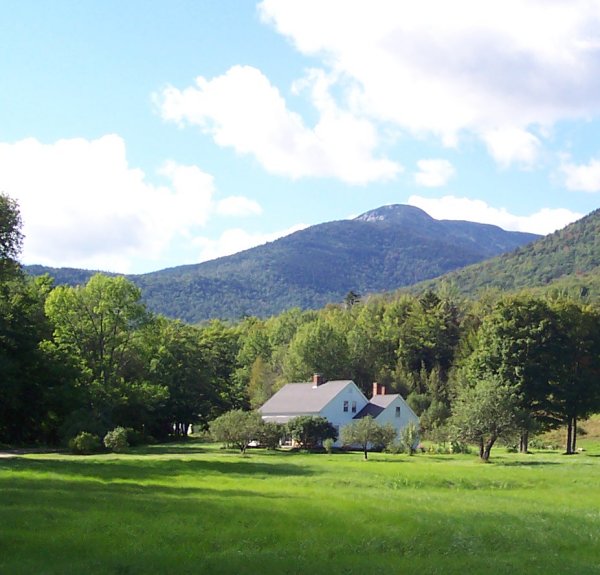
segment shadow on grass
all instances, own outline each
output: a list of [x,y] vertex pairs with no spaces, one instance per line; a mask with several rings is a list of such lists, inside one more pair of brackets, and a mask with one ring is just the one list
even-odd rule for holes
[[138,455],[167,455],[171,454],[175,455],[196,454],[206,453],[210,450],[197,444],[176,444],[172,445],[166,444],[161,444],[159,445],[149,445],[131,448],[127,453]]
[[497,466],[512,467],[540,467],[555,466],[563,464],[558,461],[550,461],[546,460],[542,461],[509,461],[493,460],[489,462]]
[[159,480],[184,475],[235,475],[251,477],[286,476],[309,476],[313,473],[309,467],[277,462],[265,463],[253,461],[249,458],[228,461],[165,459],[148,459],[138,460],[126,458],[120,459],[97,457],[90,458],[78,456],[59,460],[50,459],[16,458],[0,460],[0,468],[23,472],[31,471],[38,473],[56,473],[105,481],[120,480],[132,480],[136,481]]
[[157,497],[181,498],[198,497],[206,498],[233,497],[251,497],[271,499],[289,499],[289,494],[282,495],[242,489],[220,489],[204,486],[158,485],[154,484],[148,485],[116,480],[109,482],[87,481],[83,483],[71,477],[66,480],[54,479],[44,479],[41,485],[37,485],[40,481],[29,478],[12,478],[4,481],[0,480],[0,484],[5,483],[4,488],[5,494],[10,491],[35,492],[37,497],[46,496],[78,498],[95,501],[110,499],[115,497],[134,498],[139,504],[145,500],[156,501]]

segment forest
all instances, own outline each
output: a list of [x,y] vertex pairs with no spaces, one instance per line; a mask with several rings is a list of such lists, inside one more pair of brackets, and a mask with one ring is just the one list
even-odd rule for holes
[[375,380],[404,397],[420,418],[422,436],[436,442],[456,440],[477,444],[484,460],[498,439],[525,451],[533,435],[566,425],[565,452],[576,451],[578,422],[600,410],[600,311],[594,302],[559,294],[487,292],[477,299],[467,299],[445,285],[422,293],[363,296],[350,291],[345,300],[312,312],[293,308],[265,320],[250,316],[236,322],[215,320],[201,325],[190,325],[149,312],[143,303],[140,289],[124,277],[97,274],[82,286],[54,286],[50,277],[32,278],[23,273],[19,261],[22,239],[19,206],[8,195],[0,195],[0,445],[62,445],[83,431],[102,437],[117,426],[126,427],[139,442],[183,437],[192,424],[201,429],[216,417],[233,409],[255,410],[286,382],[307,381],[317,371],[327,379],[352,379],[366,394]]

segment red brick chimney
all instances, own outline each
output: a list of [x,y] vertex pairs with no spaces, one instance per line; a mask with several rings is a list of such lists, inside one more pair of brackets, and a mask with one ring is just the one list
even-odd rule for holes
[[322,374],[316,372],[313,376],[313,388],[315,388],[323,384],[324,380]]
[[374,397],[377,395],[385,395],[386,393],[386,387],[381,385],[376,382],[373,382],[372,391],[372,397]]

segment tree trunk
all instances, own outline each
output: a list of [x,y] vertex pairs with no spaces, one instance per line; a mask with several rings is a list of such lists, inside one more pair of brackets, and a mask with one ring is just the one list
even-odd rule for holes
[[366,444],[364,447],[364,459],[367,460],[368,458],[368,450]]
[[522,453],[528,453],[529,430],[523,430],[520,436],[519,452]]
[[572,422],[573,420],[572,429],[572,440],[571,453],[576,453],[577,433],[577,417],[573,415]]
[[484,460],[484,444],[482,436],[479,440],[479,455],[480,459]]
[[482,453],[480,457],[483,462],[489,462],[490,454],[492,448],[497,438],[495,436],[491,436],[485,443],[483,446],[483,450]]
[[571,451],[572,445],[572,431],[573,433],[572,424],[572,419],[570,416],[568,420],[567,431],[566,452],[566,454],[570,454],[573,452]]

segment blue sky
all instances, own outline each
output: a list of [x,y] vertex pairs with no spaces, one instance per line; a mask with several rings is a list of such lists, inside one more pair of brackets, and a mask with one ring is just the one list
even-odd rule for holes
[[435,218],[490,222],[507,229],[549,233],[597,208],[600,194],[600,1],[568,0],[443,1],[363,0],[125,0],[3,0],[0,7],[0,190],[19,200],[26,234],[23,262],[137,273],[202,261],[244,249],[316,223],[347,218],[389,203],[408,203],[423,208]]

